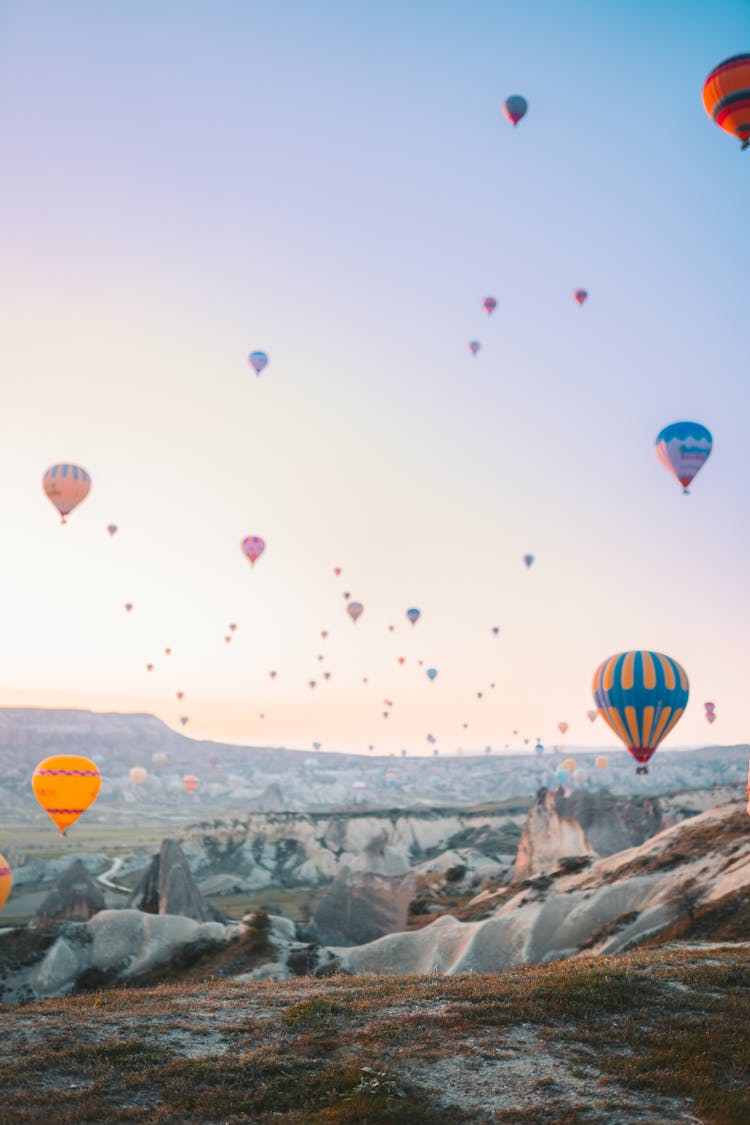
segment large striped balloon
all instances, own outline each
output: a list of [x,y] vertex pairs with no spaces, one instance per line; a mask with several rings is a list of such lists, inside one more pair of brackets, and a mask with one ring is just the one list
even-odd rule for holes
[[681,718],[687,702],[689,691],[688,679],[684,670],[676,661],[662,654],[649,651],[630,651],[613,655],[601,664],[594,675],[593,686],[594,698],[601,715],[640,765],[636,773],[647,773],[647,763],[659,745]]
[[101,784],[101,775],[95,763],[85,757],[74,755],[57,755],[46,758],[36,766],[32,779],[32,785],[36,798],[64,835],[66,831],[97,798]]
[[719,127],[741,140],[743,149],[750,147],[750,54],[745,53],[733,56],[718,65],[709,75],[705,82],[703,90],[703,101],[706,110]]
[[45,471],[43,478],[43,488],[48,498],[57,509],[61,516],[61,523],[67,523],[66,518],[75,507],[87,496],[91,486],[91,479],[86,470],[74,464],[60,463],[52,466]]
[[12,872],[7,862],[1,854],[0,856],[0,910],[1,912],[10,894],[12,883]]

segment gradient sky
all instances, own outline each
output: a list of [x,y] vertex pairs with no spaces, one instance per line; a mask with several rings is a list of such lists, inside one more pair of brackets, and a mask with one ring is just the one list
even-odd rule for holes
[[[429,731],[444,752],[558,738],[555,724],[565,718],[573,745],[614,743],[601,721],[587,723],[592,673],[602,658],[625,648],[657,648],[682,662],[692,683],[689,709],[668,745],[746,741],[750,542],[745,466],[750,395],[747,370],[747,216],[750,158],[704,114],[700,94],[706,74],[724,57],[750,49],[750,4],[743,2],[427,2],[87,2],[8,0],[0,4],[0,126],[4,159],[0,451],[5,486],[0,704],[150,711],[202,738],[335,749],[426,752]],[[654,457],[653,439],[662,426],[688,417],[709,426],[715,450],[687,499]],[[45,467],[61,459],[84,465],[94,478],[90,496],[62,528],[39,483]],[[501,117],[502,100],[522,92],[531,108],[516,130]],[[238,547],[245,534],[263,535],[269,548],[252,572]],[[245,360],[254,348],[269,352],[270,368],[256,379]],[[344,589],[367,606],[356,627],[345,614]],[[716,700],[718,720],[708,735],[702,700]],[[414,630],[403,615],[410,604],[424,611]],[[500,302],[492,319],[480,307],[490,293]],[[583,310],[571,298],[578,285],[591,293]],[[223,642],[229,620],[240,624],[232,645]]]

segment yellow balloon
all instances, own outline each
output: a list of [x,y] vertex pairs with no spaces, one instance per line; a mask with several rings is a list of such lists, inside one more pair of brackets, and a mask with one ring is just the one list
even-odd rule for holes
[[560,768],[564,769],[571,773],[576,769],[576,763],[574,759],[566,758],[561,764]]
[[148,775],[146,770],[143,767],[137,766],[130,769],[130,776],[133,782],[137,785],[141,785]]
[[12,872],[7,862],[1,854],[0,856],[0,910],[1,912],[9,897],[12,885]]
[[608,759],[603,756],[597,756],[595,759],[595,763],[596,767],[601,768],[606,768],[608,765]]
[[98,796],[101,784],[101,775],[95,763],[85,757],[74,755],[55,755],[45,759],[37,765],[32,778],[32,785],[36,798],[63,834],[85,812]]

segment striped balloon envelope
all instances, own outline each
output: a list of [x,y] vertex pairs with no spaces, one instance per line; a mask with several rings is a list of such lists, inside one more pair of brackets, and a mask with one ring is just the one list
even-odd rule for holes
[[187,775],[183,777],[183,785],[187,792],[191,795],[195,793],[199,785],[199,779],[193,775]]
[[706,79],[703,90],[703,101],[705,109],[718,126],[740,140],[742,149],[750,147],[750,54],[745,53],[730,57],[715,68]]
[[67,523],[67,517],[74,508],[87,496],[91,486],[91,479],[86,470],[74,464],[60,463],[49,467],[44,474],[42,483],[45,493],[50,501],[57,509],[60,514],[62,523]]
[[0,910],[1,912],[9,897],[12,885],[12,872],[7,862],[4,857],[0,854]]
[[676,661],[662,654],[645,650],[623,652],[610,657],[599,666],[593,678],[593,693],[596,704],[606,722],[622,741],[639,764],[636,773],[648,773],[647,763],[659,745],[675,726],[683,714],[689,696],[689,686],[686,672]]
[[57,755],[46,758],[36,766],[32,779],[32,788],[39,803],[52,819],[63,834],[96,800],[101,786],[101,777],[98,767],[89,758],[73,755]]
[[659,460],[676,478],[682,485],[684,492],[688,493],[688,487],[711,455],[713,440],[710,431],[700,423],[692,422],[677,422],[669,425],[660,431],[656,439],[656,452]]

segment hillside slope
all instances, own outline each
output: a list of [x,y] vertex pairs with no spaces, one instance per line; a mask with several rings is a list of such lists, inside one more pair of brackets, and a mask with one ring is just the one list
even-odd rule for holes
[[142,990],[120,990],[2,1011],[6,1065],[0,1071],[4,1121],[37,1122],[53,1117],[58,1125],[87,1122],[240,1122],[273,1125],[458,1125],[477,1122],[564,1123],[735,1125],[750,1118],[750,944],[728,948],[710,946],[650,951],[520,970],[501,975],[401,979],[336,977],[323,981],[306,978],[280,983],[188,983]]

